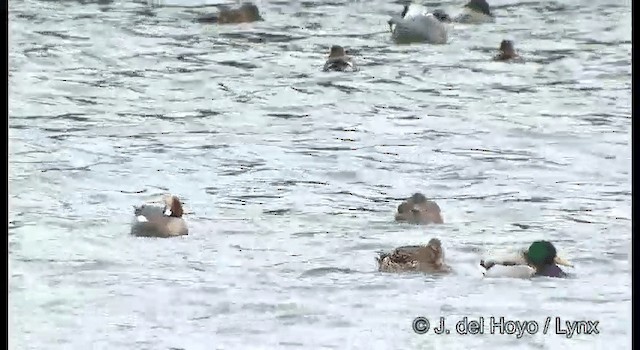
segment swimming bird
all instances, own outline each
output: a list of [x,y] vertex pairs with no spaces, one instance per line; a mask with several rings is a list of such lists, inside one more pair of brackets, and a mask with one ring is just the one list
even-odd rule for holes
[[260,14],[257,6],[251,3],[245,3],[236,9],[231,9],[225,6],[219,7],[219,13],[212,15],[208,15],[198,18],[198,22],[203,23],[233,24],[260,21],[264,20],[263,19]]
[[378,271],[383,272],[408,272],[410,271],[428,273],[448,273],[452,271],[451,267],[446,264],[444,260],[444,252],[440,240],[436,238],[432,238],[427,245],[405,246],[399,247],[388,253],[381,253],[376,259],[378,266]]
[[324,64],[323,71],[356,71],[357,69],[354,62],[352,58],[346,55],[345,51],[343,47],[338,45],[333,45],[330,50],[330,53],[327,60]]
[[464,7],[463,12],[459,15],[455,17],[452,21],[465,24],[478,24],[494,22],[495,18],[491,12],[490,7],[486,0],[470,0]]
[[395,216],[395,221],[404,221],[416,224],[427,224],[434,223],[439,224],[443,223],[443,219],[441,215],[441,210],[437,203],[428,199],[421,193],[415,193],[409,198],[402,202],[398,207]]
[[561,278],[567,277],[567,275],[558,265],[573,267],[572,264],[557,255],[557,251],[554,245],[550,241],[540,240],[532,243],[528,249],[523,249],[514,257],[510,259],[504,259],[500,261],[495,261],[491,260],[487,261],[481,260],[480,265],[488,271],[496,265],[511,266],[527,266],[531,268],[530,277],[541,276]]
[[521,57],[517,53],[511,40],[502,40],[499,49],[499,54],[494,57],[494,61],[523,61]]
[[425,9],[413,4],[411,6],[405,5],[401,14],[399,17],[392,17],[388,22],[392,35],[392,39],[397,43],[401,43],[424,42],[434,44],[446,44],[448,37],[448,30],[445,24],[452,21],[449,17],[443,10],[437,10],[432,13],[428,13]]
[[165,195],[162,199],[165,207],[156,206],[147,204],[138,207],[134,206],[134,218],[131,229],[131,234],[136,236],[153,237],[171,237],[184,235],[188,235],[188,228],[183,217],[183,207],[181,202],[177,196],[171,195]]

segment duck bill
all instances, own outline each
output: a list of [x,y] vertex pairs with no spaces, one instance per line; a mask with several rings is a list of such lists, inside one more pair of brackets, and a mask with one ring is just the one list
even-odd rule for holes
[[574,267],[572,264],[563,258],[558,256],[556,256],[554,260],[554,262],[558,265],[566,266],[570,267]]

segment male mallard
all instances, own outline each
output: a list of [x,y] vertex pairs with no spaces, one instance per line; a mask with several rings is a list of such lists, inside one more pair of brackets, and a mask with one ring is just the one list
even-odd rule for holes
[[522,265],[532,267],[531,277],[538,276],[565,278],[567,275],[558,265],[573,267],[569,262],[558,256],[555,246],[549,241],[540,240],[532,243],[527,250],[523,250],[514,258],[501,261],[481,261],[479,265],[488,270],[496,265],[513,266]]
[[382,253],[376,258],[378,265],[378,271],[383,272],[393,272],[414,271],[428,273],[447,273],[452,270],[444,261],[444,252],[439,239],[434,238],[429,241],[427,245],[407,246],[398,247],[390,253]]
[[136,236],[153,237],[171,237],[184,235],[188,235],[188,229],[186,223],[182,217],[183,213],[183,207],[178,197],[173,195],[165,195],[162,199],[165,207],[156,206],[145,204],[138,207],[134,207],[134,218],[131,229],[131,234]]
[[433,201],[429,200],[421,193],[414,193],[411,197],[404,201],[398,206],[395,218],[396,221],[405,221],[416,224],[443,223],[440,207]]
[[351,57],[347,56],[343,47],[338,45],[333,45],[330,50],[330,53],[327,60],[324,64],[323,71],[356,71],[357,69]]

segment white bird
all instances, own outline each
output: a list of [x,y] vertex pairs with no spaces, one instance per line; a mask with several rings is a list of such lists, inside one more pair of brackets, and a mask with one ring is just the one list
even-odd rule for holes
[[452,19],[443,11],[437,10],[432,13],[428,13],[425,8],[415,4],[410,5],[405,5],[402,14],[398,17],[393,17],[388,21],[392,35],[392,39],[397,43],[401,43],[424,42],[434,44],[446,44],[448,37],[448,30],[445,23],[450,23]]

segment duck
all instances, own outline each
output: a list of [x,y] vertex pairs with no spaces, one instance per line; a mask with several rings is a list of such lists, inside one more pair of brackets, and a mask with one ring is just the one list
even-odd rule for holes
[[505,39],[501,41],[498,51],[498,54],[492,59],[495,61],[503,61],[501,62],[510,61],[522,61],[522,59],[515,50],[513,41]]
[[376,259],[379,272],[389,272],[393,273],[402,272],[419,272],[431,274],[444,274],[452,272],[451,267],[444,262],[444,252],[441,242],[438,238],[433,238],[425,245],[404,246],[396,248],[389,253],[380,253]]
[[[487,261],[483,260],[480,261],[480,266],[485,269],[484,275],[497,265],[508,266],[512,267],[525,266],[529,268],[524,276],[517,277],[542,277],[567,278],[567,273],[562,270],[558,265],[572,267],[572,264],[557,254],[557,250],[553,244],[549,241],[544,240],[534,241],[527,249],[520,250],[517,255],[511,258],[503,259],[498,261],[490,260]],[[505,276],[510,274],[505,272]]]
[[418,192],[402,202],[398,207],[395,216],[395,220],[401,222],[407,222],[415,224],[440,224],[444,223],[441,213],[441,209],[436,202],[427,199],[426,196],[419,192]]
[[177,196],[168,194],[163,196],[162,200],[164,207],[146,204],[139,206],[134,206],[134,218],[131,228],[131,234],[135,236],[150,237],[160,237],[164,238],[188,235],[188,228],[183,216],[184,211],[183,206],[180,200]]
[[388,22],[390,30],[392,34],[392,40],[398,43],[403,43],[424,42],[434,44],[446,44],[448,39],[448,30],[445,24],[451,22],[451,18],[442,10],[437,10],[432,13],[428,13],[425,9],[412,3],[412,6],[404,5],[402,13],[399,17],[392,17]]
[[343,72],[350,71],[352,72],[357,70],[357,69],[353,60],[350,56],[346,55],[345,51],[343,47],[338,45],[334,45],[330,47],[330,52],[328,58],[324,64],[323,71],[339,71]]
[[243,3],[238,9],[231,9],[225,6],[221,6],[218,13],[215,15],[208,15],[198,18],[198,22],[203,23],[232,24],[253,22],[258,21],[262,21],[263,19],[260,14],[258,7],[252,3]]
[[454,17],[453,21],[458,23],[467,24],[475,24],[490,23],[495,21],[494,15],[492,13],[489,5],[486,0],[470,0],[464,7],[462,13]]

